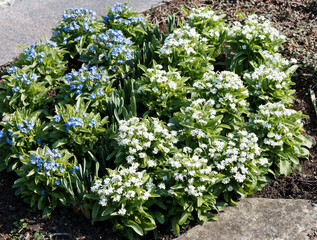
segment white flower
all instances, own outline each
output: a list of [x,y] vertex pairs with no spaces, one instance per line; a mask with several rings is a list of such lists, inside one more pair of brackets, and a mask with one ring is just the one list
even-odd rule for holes
[[118,213],[118,214],[123,216],[124,215],[126,214],[126,210],[127,209],[123,208],[119,210]]

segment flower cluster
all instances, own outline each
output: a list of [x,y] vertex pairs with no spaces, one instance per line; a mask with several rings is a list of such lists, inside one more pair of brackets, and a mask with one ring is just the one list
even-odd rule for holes
[[178,124],[179,124],[184,128],[179,132],[187,139],[196,139],[193,141],[188,141],[188,144],[191,145],[198,146],[195,140],[200,139],[207,139],[219,134],[222,128],[221,127],[223,115],[214,107],[215,101],[211,99],[207,101],[206,99],[197,99],[192,101],[188,107],[181,108],[181,111],[174,114],[174,117]]
[[114,170],[108,169],[108,174],[105,178],[96,180],[91,188],[91,192],[98,194],[100,198],[99,203],[102,207],[112,206],[115,208],[119,215],[130,215],[132,208],[128,213],[126,208],[129,208],[132,203],[139,200],[144,201],[148,200],[151,195],[151,190],[154,188],[147,189],[143,186],[148,185],[146,183],[149,177],[144,171],[140,172],[138,170],[138,164],[134,163],[128,168],[121,167]]
[[145,71],[144,77],[143,77],[137,81],[137,85],[138,89],[137,92],[140,96],[140,100],[148,109],[150,113],[155,111],[158,116],[171,116],[172,112],[176,111],[182,106],[184,101],[186,101],[186,95],[188,91],[186,85],[187,78],[182,77],[179,72],[175,69],[170,68],[169,71],[162,70],[162,66],[156,63],[153,68],[144,69]]
[[[255,133],[251,133],[246,131],[239,131],[235,134],[230,132],[227,136],[228,142],[221,140],[216,140],[212,142],[211,146],[208,150],[208,156],[214,161],[213,164],[218,171],[225,175],[221,183],[227,186],[228,191],[232,191],[234,185],[239,185],[243,188],[244,183],[250,182],[252,178],[251,175],[254,177],[260,176],[265,174],[263,172],[268,165],[269,164],[268,159],[261,157],[262,151],[258,145],[258,138]],[[262,165],[264,167],[262,170]]]
[[45,82],[41,81],[41,77],[32,71],[15,67],[13,67],[8,70],[9,75],[3,77],[8,81],[0,87],[7,91],[0,91],[0,113],[13,113],[17,110],[27,106],[29,110],[33,109],[37,106],[44,106],[49,100],[47,94],[50,88],[46,86]]
[[124,120],[120,121],[118,130],[117,145],[120,147],[116,149],[117,157],[116,162],[118,163],[131,165],[134,163],[139,163],[141,168],[150,167],[148,168],[159,166],[164,160],[164,156],[169,153],[172,149],[176,149],[175,145],[178,141],[177,137],[177,131],[170,131],[165,124],[157,119],[142,119],[134,117],[128,120]]
[[7,166],[13,168],[9,170],[13,170],[21,165],[20,159],[18,159],[20,155],[35,147],[37,147],[42,144],[42,139],[45,143],[47,139],[47,129],[45,129],[45,123],[40,120],[40,112],[32,112],[23,110],[18,112],[18,109],[15,113],[9,116],[9,121],[1,124],[4,128],[2,130],[3,134],[6,138],[6,141],[0,142],[0,150],[1,162]]
[[28,130],[32,130],[35,124],[32,120],[22,120],[22,123],[18,123],[16,126],[20,131],[22,133],[27,133]]
[[112,86],[112,82],[107,72],[103,68],[99,68],[95,66],[90,67],[88,66],[83,66],[77,71],[73,71],[65,75],[63,83],[60,86],[61,91],[61,95],[64,96],[65,102],[72,104],[76,102],[76,99],[81,98],[91,101],[95,102],[97,110],[102,112],[104,108],[99,102],[101,103],[107,99],[110,95],[113,90]]
[[[128,168],[121,166],[113,170],[107,169],[109,174],[102,179],[97,178],[91,188],[91,192],[96,196],[99,204],[94,206],[94,209],[100,209],[93,217],[92,221],[98,221],[105,218],[117,222],[125,232],[131,232],[130,228],[137,229],[138,235],[143,235],[143,229],[140,227],[145,225],[152,229],[156,229],[156,224],[154,218],[153,218],[145,205],[150,199],[158,196],[153,194],[155,187],[152,183],[146,171],[138,171],[138,164],[136,163]],[[139,219],[136,222],[135,219]],[[130,225],[125,223],[131,223]]]
[[[161,55],[161,56],[168,55],[175,53],[179,55],[191,56],[192,57],[199,52],[199,43],[207,43],[207,38],[203,39],[199,33],[197,32],[195,28],[191,28],[189,25],[185,25],[183,28],[177,29],[166,38],[164,43],[160,50],[159,51]],[[202,51],[207,49],[201,49]]]
[[263,64],[267,66],[269,66],[273,68],[279,68],[280,70],[284,70],[292,64],[296,64],[297,62],[297,60],[293,58],[292,58],[289,60],[285,59],[280,53],[272,53],[266,50],[260,50],[261,54],[263,58]]
[[[189,147],[183,147],[183,153],[177,153],[173,155],[168,158],[165,168],[159,176],[162,182],[158,184],[158,188],[164,189],[169,196],[173,196],[177,195],[180,196],[185,195],[190,196],[194,198],[200,197],[204,195],[209,194],[214,184],[219,176],[217,176],[218,173],[212,169],[208,162],[207,158],[201,156],[201,153],[205,150],[201,148],[197,148],[193,149]],[[175,186],[180,186],[176,189]]]
[[56,106],[56,115],[50,117],[53,128],[56,130],[55,140],[57,145],[59,143],[61,144],[70,143],[74,151],[76,151],[83,154],[94,149],[94,144],[101,140],[101,136],[105,133],[105,126],[108,121],[107,120],[108,117],[101,118],[100,113],[92,112],[87,112],[88,105],[79,99],[74,106],[67,104],[63,106]]
[[14,187],[18,188],[17,192],[22,193],[22,197],[28,202],[30,203],[36,199],[39,203],[38,205],[39,209],[50,212],[58,206],[66,206],[70,204],[65,200],[71,196],[64,183],[67,182],[71,185],[74,180],[74,172],[80,168],[71,159],[73,155],[65,150],[60,151],[57,149],[51,149],[47,147],[43,148],[39,148],[35,151],[31,151],[27,154],[21,157],[22,167],[18,170],[19,179],[15,182]]
[[279,44],[284,41],[286,37],[279,32],[276,28],[272,27],[271,22],[263,17],[264,16],[258,17],[260,16],[254,14],[247,17],[246,24],[242,25],[240,22],[234,22],[234,24],[230,29],[229,27],[228,35],[234,39],[239,40],[244,40],[256,42],[265,43],[264,45],[260,44],[263,50],[277,50]]
[[262,65],[254,69],[254,71],[243,74],[243,78],[247,84],[250,95],[253,99],[252,103],[256,104],[261,100],[265,102],[269,101],[272,102],[282,101],[285,103],[291,103],[293,99],[291,95],[295,92],[290,87],[294,84],[291,80],[289,75],[288,75],[282,70],[278,67],[274,68],[270,66]]
[[224,19],[225,15],[217,15],[217,13],[208,7],[205,8],[192,8],[188,13],[189,25],[193,27],[195,26],[200,29],[199,30],[203,32],[208,33],[213,37],[213,35],[219,35],[216,37],[219,37],[222,30],[224,26]]
[[197,98],[213,99],[215,103],[215,109],[224,109],[229,113],[240,115],[246,112],[247,103],[246,99],[248,96],[248,91],[244,85],[240,77],[236,74],[228,71],[224,71],[216,73],[212,71],[205,73],[202,79],[197,81],[193,84],[194,90],[197,94]]
[[293,167],[294,168],[300,171],[300,165],[298,157],[307,157],[309,153],[306,147],[311,147],[311,141],[300,134],[303,130],[301,120],[303,117],[302,113],[292,109],[288,109],[281,102],[273,103],[268,102],[267,104],[259,106],[257,113],[251,115],[250,122],[252,125],[253,130],[261,140],[262,148],[267,149],[270,153],[270,158],[273,162],[276,169],[277,167],[276,175],[282,174],[289,175]]
[[97,20],[96,16],[96,12],[88,9],[80,8],[69,8],[63,13],[63,17],[58,27],[54,29],[52,40],[57,42],[58,45],[66,48],[70,53],[70,57],[72,58],[79,53],[80,55],[89,44],[93,42],[93,35],[98,33],[104,29],[103,24]]
[[127,3],[116,3],[113,7],[109,8],[109,10],[103,21],[106,25],[108,29],[117,29],[122,31],[126,37],[131,38],[134,43],[138,44],[142,44],[144,35],[145,37],[145,32],[135,31],[136,28],[142,29],[148,24],[144,17],[134,10],[128,7]]
[[[254,124],[254,128],[258,131],[263,131],[263,135],[265,136],[264,140],[264,144],[269,145],[274,147],[278,146],[282,146],[288,141],[285,139],[291,140],[294,136],[292,127],[289,123],[295,120],[296,126],[301,125],[301,121],[299,116],[302,115],[296,111],[292,109],[287,109],[284,104],[278,103],[272,103],[268,102],[267,104],[259,106],[259,111],[254,115],[250,118],[250,122]],[[271,133],[268,135],[266,134]]]
[[45,77],[45,81],[46,81],[51,85],[56,85],[56,79],[62,76],[66,69],[65,62],[63,62],[64,55],[64,51],[57,47],[57,43],[50,41],[44,43],[40,41],[35,44],[28,45],[19,56],[15,64],[16,66],[23,67],[28,66],[27,69],[31,69],[37,74],[41,76]]
[[85,52],[85,56],[84,60],[91,64],[100,63],[104,64],[108,67],[110,71],[116,72],[119,68],[120,65],[122,65],[133,58],[132,43],[129,39],[125,37],[122,31],[117,29],[108,29],[105,33],[101,33],[92,37],[95,39],[93,43],[89,45],[89,49]]

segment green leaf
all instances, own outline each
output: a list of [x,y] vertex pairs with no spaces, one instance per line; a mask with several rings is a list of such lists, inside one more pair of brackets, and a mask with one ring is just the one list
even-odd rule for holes
[[187,212],[183,212],[183,213],[180,218],[178,223],[179,225],[183,225],[191,214]]
[[177,217],[173,217],[171,221],[172,225],[172,228],[175,235],[179,235],[180,231],[179,222],[178,224],[178,219]]
[[128,220],[126,224],[124,224],[128,227],[131,227],[138,235],[143,236],[144,234],[144,233],[141,227],[135,222],[131,220]]
[[156,211],[152,212],[152,213],[157,220],[160,224],[164,224],[165,222],[165,217],[163,213],[159,211]]
[[96,218],[99,212],[100,206],[98,202],[95,202],[92,209],[92,220],[94,221]]

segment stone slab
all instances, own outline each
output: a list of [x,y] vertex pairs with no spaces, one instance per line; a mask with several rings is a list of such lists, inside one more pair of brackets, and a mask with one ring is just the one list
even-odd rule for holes
[[[40,39],[44,40],[44,34],[47,38],[51,38],[51,29],[56,26],[66,8],[87,8],[96,11],[98,15],[105,15],[107,12],[104,7],[111,6],[116,2],[120,2],[120,0],[88,0],[14,0],[0,0],[0,4],[8,5],[11,1],[10,5],[3,8],[0,7],[0,66],[12,60],[23,50],[16,45],[34,44],[33,43]],[[140,0],[129,0],[129,6],[139,11],[143,11],[149,9],[153,6],[164,3],[162,0],[148,0],[144,1]]]
[[255,240],[259,239],[264,240],[308,240],[308,235],[312,228],[317,228],[317,207],[308,200],[278,199],[271,199],[251,198],[241,200],[236,207],[228,207],[222,213],[218,214],[219,220],[194,227],[184,234],[177,238],[177,240]]

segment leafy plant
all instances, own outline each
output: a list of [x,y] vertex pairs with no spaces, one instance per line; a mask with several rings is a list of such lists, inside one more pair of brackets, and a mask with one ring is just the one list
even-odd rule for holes
[[57,206],[69,207],[72,204],[69,200],[70,195],[69,190],[64,182],[74,183],[74,177],[75,171],[79,169],[73,155],[66,150],[61,151],[45,147],[43,148],[39,148],[35,151],[31,151],[27,154],[26,154],[21,158],[22,166],[17,172],[19,177],[15,182],[13,186],[14,188],[18,188],[16,192],[17,196],[21,194],[24,201],[30,204],[31,208],[36,208],[43,211],[43,217],[48,217]]

